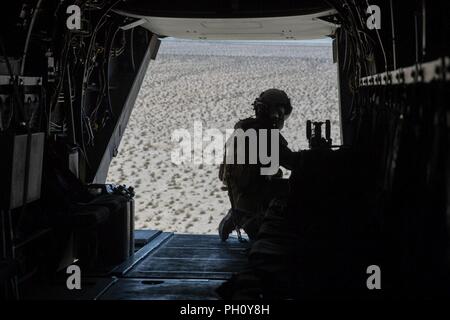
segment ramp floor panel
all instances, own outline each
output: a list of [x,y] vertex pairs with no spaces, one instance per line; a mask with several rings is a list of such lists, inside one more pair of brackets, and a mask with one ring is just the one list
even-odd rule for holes
[[155,230],[135,230],[134,233],[135,246],[137,247],[141,247],[147,244],[148,243],[161,233],[161,231]]
[[247,252],[248,244],[239,242],[236,237],[232,237],[226,242],[221,242],[217,235],[197,235],[175,234],[167,240],[135,266],[130,271],[125,274],[125,277],[132,278],[161,278],[184,279],[226,279],[230,278],[232,274],[243,269],[247,262]]
[[101,296],[100,300],[217,300],[219,298],[215,291],[224,281],[218,280],[188,280],[166,279],[120,279],[115,283]]

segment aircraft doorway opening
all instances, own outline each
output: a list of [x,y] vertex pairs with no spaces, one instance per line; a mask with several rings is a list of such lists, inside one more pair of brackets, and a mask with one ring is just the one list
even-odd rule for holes
[[282,88],[289,96],[293,106],[293,111],[282,132],[292,150],[307,148],[306,120],[322,121],[330,120],[332,127],[331,133],[334,144],[340,144],[337,74],[336,66],[332,61],[331,41],[325,40],[297,42],[277,41],[270,42],[254,41],[202,41],[169,39],[163,39],[157,58],[150,65],[117,155],[111,164],[108,176],[108,183],[132,185],[136,192],[135,229],[154,229],[181,233],[204,234],[216,234],[219,223],[230,207],[227,191],[221,190],[222,183],[218,178],[218,165],[187,163],[179,166],[171,161],[171,153],[176,144],[171,140],[174,130],[186,129],[193,133],[195,123],[201,123],[203,129],[218,128],[223,132],[227,129],[232,129],[237,121],[254,115],[252,104],[255,98],[263,91],[270,88]]

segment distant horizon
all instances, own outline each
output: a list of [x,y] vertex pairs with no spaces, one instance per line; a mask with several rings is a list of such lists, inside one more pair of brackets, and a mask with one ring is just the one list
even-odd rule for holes
[[161,39],[162,41],[177,42],[191,42],[214,43],[219,43],[242,44],[255,44],[274,45],[279,44],[288,45],[311,46],[332,46],[332,38],[325,38],[306,40],[212,40],[190,39],[186,39],[169,37]]

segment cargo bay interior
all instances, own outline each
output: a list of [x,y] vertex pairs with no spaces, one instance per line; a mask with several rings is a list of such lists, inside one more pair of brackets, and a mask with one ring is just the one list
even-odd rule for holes
[[[0,57],[0,139],[4,154],[1,160],[1,296],[7,299],[100,299],[347,298],[443,297],[449,294],[449,217],[448,203],[449,181],[448,157],[449,119],[448,79],[450,74],[448,4],[417,0],[407,7],[388,0],[373,1],[371,11],[366,3],[341,0],[319,1],[279,1],[275,4],[260,0],[197,1],[194,5],[179,1],[79,1],[81,24],[79,28],[67,28],[67,1],[25,0],[2,6]],[[202,39],[304,39],[331,36],[338,70],[342,147],[333,149],[321,147],[303,151],[303,157],[290,178],[292,189],[285,205],[269,209],[258,239],[253,243],[240,243],[234,238],[224,243],[212,235],[186,235],[154,230],[133,230],[134,190],[104,184],[111,158],[115,155],[148,65],[157,55],[160,38],[167,36]],[[370,264],[380,266],[383,271],[383,290],[367,290],[367,268]],[[68,290],[66,269],[75,264],[82,269],[82,290]]]

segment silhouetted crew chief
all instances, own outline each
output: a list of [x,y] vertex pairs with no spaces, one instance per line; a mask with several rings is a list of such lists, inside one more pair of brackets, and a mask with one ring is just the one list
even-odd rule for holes
[[[224,162],[220,165],[219,176],[220,180],[226,185],[231,204],[231,208],[219,224],[219,234],[223,242],[227,240],[231,232],[236,229],[240,238],[240,229],[244,229],[251,240],[255,238],[262,220],[264,211],[268,206],[271,199],[281,192],[288,192],[287,180],[275,179],[282,177],[282,173],[278,165],[275,175],[261,175],[261,168],[269,166],[261,163],[258,149],[258,158],[256,164],[250,164],[249,159],[249,140],[246,140],[245,151],[245,164],[238,164],[235,151],[234,159],[227,159],[227,147],[225,151]],[[285,121],[290,115],[292,111],[292,106],[289,98],[284,91],[277,89],[270,89],[261,93],[254,103],[255,116],[240,121],[234,126],[235,131],[241,128],[244,133],[250,129],[254,129],[258,134],[262,128],[267,130],[267,144],[268,154],[273,155],[277,150],[272,146],[270,129],[282,129]],[[286,140],[278,131],[278,152],[279,165],[287,169],[292,169],[296,161],[298,153],[291,151]],[[259,149],[259,137],[257,133],[258,140],[256,145]],[[233,149],[236,151],[236,144]],[[230,139],[234,139],[232,135]]]

